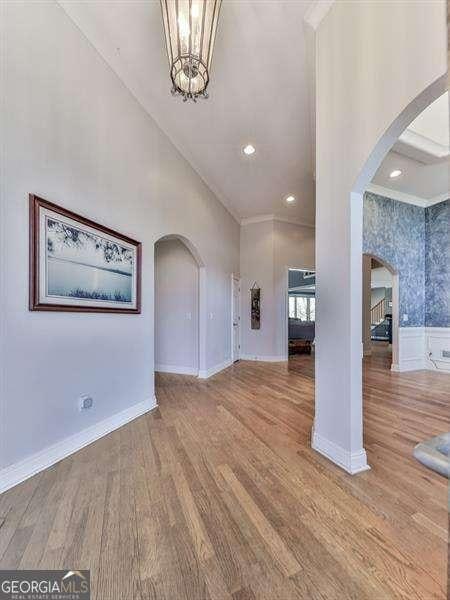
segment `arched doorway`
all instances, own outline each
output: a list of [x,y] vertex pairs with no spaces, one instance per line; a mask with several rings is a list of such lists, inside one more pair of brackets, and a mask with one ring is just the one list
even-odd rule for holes
[[[394,371],[398,370],[399,352],[399,278],[397,270],[389,263],[378,255],[363,253],[363,308],[362,323],[363,333],[362,337],[364,354],[365,358],[372,355],[374,342],[386,340],[390,349],[390,361],[389,368]],[[382,291],[381,296],[376,294],[376,290]],[[380,281],[375,281],[375,273],[378,269],[376,276]],[[387,278],[383,274],[383,269],[387,274]]]
[[182,235],[171,234],[159,238],[154,244],[154,371],[159,372],[174,373],[201,377],[205,362],[205,345],[204,284],[205,272],[203,260],[193,243]]
[[[362,308],[362,287],[363,227],[363,200],[364,194],[382,161],[404,130],[432,103],[445,93],[448,87],[447,73],[432,83],[405,108],[381,137],[358,175],[350,195],[350,200],[352,209],[350,214],[352,238],[351,243],[352,248],[351,259],[352,272],[356,275],[351,279],[351,297],[354,302],[355,310],[352,314],[351,319],[354,324],[351,328],[352,334],[352,342],[355,348],[362,338],[362,325],[363,321]],[[352,398],[352,420],[353,434],[356,435],[356,427],[359,426],[361,443],[363,437],[362,366],[361,361],[355,359],[352,363],[351,377],[354,388],[358,387],[360,392]],[[396,346],[396,357],[392,362],[392,370],[397,370],[399,358],[399,344],[397,335]],[[398,276],[396,272],[397,282],[397,297],[396,301],[398,307]],[[360,470],[369,468],[366,463]],[[363,442],[360,447],[364,448]],[[398,320],[396,330],[398,331]]]

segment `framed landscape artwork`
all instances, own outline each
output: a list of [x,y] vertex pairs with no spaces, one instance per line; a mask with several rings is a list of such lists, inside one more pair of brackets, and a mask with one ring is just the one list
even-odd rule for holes
[[29,310],[91,312],[140,313],[141,271],[141,247],[140,243],[103,226],[34,195],[29,196],[30,221],[30,293]]

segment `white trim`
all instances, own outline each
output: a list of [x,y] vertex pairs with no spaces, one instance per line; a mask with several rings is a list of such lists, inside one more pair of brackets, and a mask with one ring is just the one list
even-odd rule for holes
[[172,365],[156,364],[154,368],[155,372],[168,373],[178,374],[185,375],[191,375],[198,376],[198,369],[192,367],[178,366]]
[[427,200],[423,198],[381,186],[376,184],[371,183],[367,186],[366,191],[372,193],[385,197],[421,207],[425,208],[427,204]]
[[274,217],[274,221],[289,223],[295,225],[302,227],[305,227],[315,229],[315,224],[307,223],[299,219],[275,215]]
[[334,0],[314,0],[308,8],[304,16],[304,21],[311,27],[316,31],[321,22],[325,17],[328,13],[334,3]]
[[393,361],[394,365],[390,368],[394,371],[402,372],[425,369],[425,327],[399,327],[399,354],[398,361]]
[[262,214],[264,215],[260,215],[253,217],[245,218],[241,219],[240,223],[242,227],[243,226],[250,224],[257,223],[274,220],[274,215],[272,214]]
[[257,223],[271,221],[284,222],[303,227],[311,228],[315,229],[315,224],[308,223],[304,222],[299,219],[292,217],[288,217],[272,214],[263,214],[253,217],[245,218],[240,221],[241,226]]
[[370,469],[370,467],[367,462],[367,457],[365,449],[363,448],[357,452],[351,453],[335,443],[327,439],[315,432],[313,427],[312,432],[311,447],[318,452],[352,475],[366,471]]
[[432,156],[440,159],[449,156],[449,148],[446,146],[437,142],[410,129],[406,129],[399,137],[399,141]]
[[207,369],[199,371],[198,376],[201,379],[207,379],[212,376],[229,367],[232,366],[233,362],[231,357],[223,362]]
[[427,206],[431,206],[445,201],[449,199],[450,197],[450,193],[446,191],[446,193],[441,194],[434,197],[429,200]]
[[24,459],[17,463],[7,466],[0,471],[0,494],[65,458],[97,440],[157,407],[156,397],[152,397],[111,416]]
[[[401,327],[399,330],[399,361],[392,364],[391,370],[395,372],[403,372],[427,369],[446,373],[450,373],[450,358],[446,358],[442,357],[442,350],[450,350],[450,328],[442,327]],[[429,354],[434,352],[434,356]],[[432,356],[434,360],[430,360]]]
[[425,208],[432,206],[448,199],[450,195],[448,192],[434,197],[430,199],[428,199],[395,190],[376,184],[371,183],[367,186],[366,191],[380,196],[389,198],[391,199]]
[[444,357],[442,355],[442,351],[445,350],[450,351],[450,327],[425,327],[425,368],[435,371],[446,373],[450,373],[450,358]]
[[284,362],[288,360],[288,356],[286,355],[278,355],[280,356],[268,355],[264,356],[252,355],[242,354],[241,356],[241,360],[253,361],[266,362]]

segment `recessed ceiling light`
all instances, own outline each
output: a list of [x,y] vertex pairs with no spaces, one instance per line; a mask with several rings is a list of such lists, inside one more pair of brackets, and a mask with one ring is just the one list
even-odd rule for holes
[[402,171],[398,169],[396,169],[391,172],[389,176],[391,178],[395,178],[399,177],[402,173]]
[[285,200],[286,200],[287,203],[291,203],[295,202],[295,197],[292,195],[288,195],[290,196],[287,196]]
[[255,153],[255,148],[253,145],[249,144],[243,148],[243,150],[244,154],[249,155],[251,155]]

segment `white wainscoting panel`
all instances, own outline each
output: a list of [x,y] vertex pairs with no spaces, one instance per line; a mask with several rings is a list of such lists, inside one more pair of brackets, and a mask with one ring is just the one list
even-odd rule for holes
[[397,365],[392,365],[392,370],[400,372],[418,370],[426,368],[425,361],[425,327],[399,327],[399,361]]
[[396,365],[392,364],[392,370],[400,372],[416,370],[427,369],[450,373],[450,358],[442,355],[444,351],[450,351],[450,328],[426,327],[413,327],[409,328],[403,327],[399,329],[399,363]]
[[425,360],[427,369],[450,373],[450,357],[442,356],[445,351],[450,352],[450,328],[439,327],[427,327],[425,331],[425,348],[426,356]]

